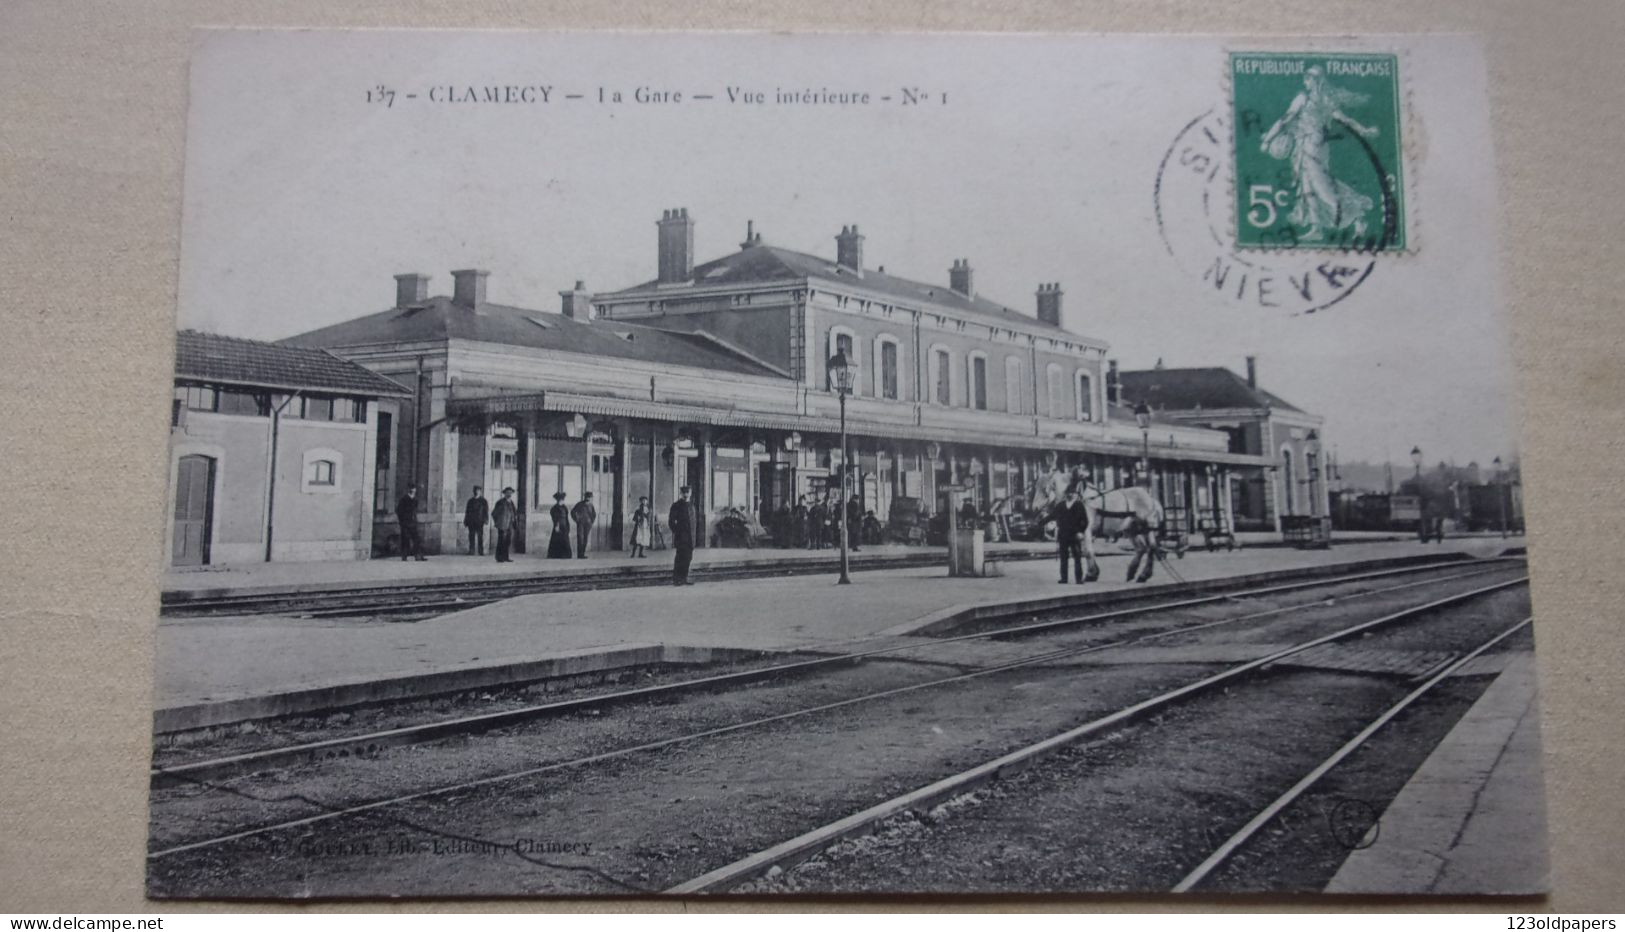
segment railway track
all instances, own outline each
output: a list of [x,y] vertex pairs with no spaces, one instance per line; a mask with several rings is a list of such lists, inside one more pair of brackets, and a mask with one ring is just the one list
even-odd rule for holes
[[[1417,605],[1310,639],[1175,688],[953,774],[735,860],[665,890],[666,894],[689,895],[725,891],[776,869],[780,872],[846,839],[871,831],[875,826],[904,813],[923,812],[995,781],[1034,767],[1061,750],[1120,729],[1212,690],[1232,687],[1296,655],[1464,603],[1528,582],[1526,575]],[[1198,884],[1313,782],[1368,739],[1376,730],[1466,662],[1529,624],[1528,618],[1483,643],[1446,666],[1316,768],[1289,791],[1273,801],[1174,886],[1175,892],[1186,892]]]
[[[898,655],[928,655],[934,648],[961,642],[1029,637],[1084,626],[1097,626],[1155,613],[1184,610],[1242,600],[1268,598],[1320,589],[1411,576],[1441,569],[1440,565],[1426,564],[1178,597],[1152,597],[1122,608],[1092,612],[1064,612],[1061,617],[1036,620],[1026,610],[979,620],[973,632],[906,644],[846,651],[836,654],[589,696],[526,705],[516,708],[434,720],[356,734],[271,747],[209,759],[154,765],[148,777],[153,788],[222,780],[271,768],[294,766],[342,757],[375,755],[391,748],[481,732],[633,702],[663,701],[687,694],[742,687],[768,680],[807,675],[868,660]],[[1492,572],[1504,561],[1475,561],[1437,578],[1375,590],[1372,595]],[[1221,624],[1267,616],[1291,609],[1276,609],[1225,620]],[[1154,636],[1204,630],[1214,625],[1201,623]],[[1139,643],[1139,637],[1122,641]]]
[[[669,570],[629,566],[625,572],[595,576],[540,576],[525,578],[499,578],[354,587],[338,591],[254,593],[194,597],[184,592],[164,592],[159,610],[164,617],[180,618],[262,614],[294,614],[322,617],[441,612],[468,608],[519,596],[565,591],[629,588],[670,585]],[[794,561],[772,565],[720,568],[696,568],[696,577],[710,582],[830,573],[830,565],[823,561]],[[854,553],[850,562],[853,571],[941,566],[943,558],[934,552],[870,558]],[[1023,552],[999,557],[1003,559],[1035,559],[1051,556],[1046,550],[1043,554]]]
[[[729,735],[774,728],[870,703],[876,703],[933,689],[1055,663],[1071,658],[1260,619],[1270,619],[1326,604],[1323,598],[1304,602],[1070,646],[1052,647],[969,670],[831,701],[797,705],[787,710],[565,759],[346,805],[327,805],[316,799],[303,799],[304,814],[168,844],[154,844],[148,861],[156,863],[280,834],[313,832],[321,825],[367,817],[431,799],[465,798],[471,793],[500,786],[513,787],[528,779],[620,762]],[[1246,601],[1368,582],[1442,568],[1434,565],[1267,587],[1063,619],[1053,619],[900,647],[886,647],[791,666],[803,672],[890,654],[927,653],[940,646],[1040,636],[1130,622],[1134,617],[1180,609],[1246,606]],[[1084,726],[1100,729],[1144,715],[1149,711],[1249,674],[1295,653],[1522,584],[1527,580],[1521,577],[1414,606],[1278,651],[1120,710]],[[695,892],[739,882],[754,870],[785,863],[793,857],[780,845],[749,860],[752,865],[724,876],[712,871],[693,882],[672,888],[672,892]],[[184,772],[154,772],[154,779],[190,783],[201,789],[236,790],[210,786],[210,770],[205,768]],[[1336,596],[1343,603],[1445,581],[1435,578]],[[887,815],[874,808],[842,820],[836,834],[851,834]],[[889,810],[924,805],[932,787],[957,792],[959,788],[937,781]],[[1014,765],[1007,755],[977,769],[972,781],[997,775]],[[1446,578],[1454,580],[1505,569],[1500,564],[1488,567],[1474,566]],[[1074,730],[1038,744],[1059,747],[1087,733]],[[803,853],[818,849],[820,839],[793,846]],[[257,767],[279,766],[274,758],[263,758]],[[495,727],[489,722],[477,722],[469,731]],[[648,691],[628,691],[629,695],[652,698]],[[309,760],[311,749],[292,752]],[[155,801],[154,819],[161,818],[160,805]],[[243,761],[228,765],[241,773]],[[548,704],[556,712],[563,703]]]

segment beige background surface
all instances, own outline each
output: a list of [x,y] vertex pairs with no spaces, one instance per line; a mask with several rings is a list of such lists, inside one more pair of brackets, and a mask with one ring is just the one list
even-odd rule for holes
[[[1504,214],[1504,266],[1522,403],[1523,452],[1538,616],[1555,892],[1549,902],[1422,904],[1425,908],[1568,912],[1625,909],[1625,695],[1620,611],[1621,487],[1625,430],[1625,321],[1614,311],[1625,282],[1617,220],[1622,194],[1625,5],[1613,0],[1568,3],[1355,1],[1250,3],[851,2],[840,0],[683,4],[636,2],[198,2],[107,3],[0,0],[0,261],[5,299],[0,311],[0,612],[0,911],[141,911],[152,652],[163,536],[164,432],[173,341],[187,63],[193,25],[964,30],[1303,33],[1466,31],[1485,35],[1491,63]],[[1233,901],[1182,902],[1182,907],[1410,908],[1415,902]],[[1168,909],[1167,901],[1080,898],[1040,901],[1036,908]],[[390,905],[395,908],[503,909],[508,903]],[[970,905],[1006,909],[1008,900]]]

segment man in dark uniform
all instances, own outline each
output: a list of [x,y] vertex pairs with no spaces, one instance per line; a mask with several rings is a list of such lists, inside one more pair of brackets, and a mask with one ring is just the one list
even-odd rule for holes
[[827,536],[828,510],[824,497],[820,496],[812,505],[808,511],[808,524],[807,549],[822,550]]
[[690,488],[685,486],[680,489],[680,497],[671,507],[668,517],[668,523],[671,533],[673,546],[676,552],[673,573],[673,585],[693,585],[688,576],[695,546],[696,523],[693,505],[690,501]]
[[850,549],[855,552],[861,549],[862,508],[857,496],[852,496],[847,499],[845,506],[845,528]]
[[1081,536],[1088,522],[1087,509],[1079,499],[1077,487],[1071,487],[1066,490],[1064,502],[1056,508],[1055,515],[1060,564],[1060,584],[1068,583],[1068,558],[1070,554],[1075,580],[1080,584],[1086,582],[1082,561],[1082,545]]
[[491,515],[492,522],[496,529],[496,537],[495,558],[496,562],[513,562],[510,555],[514,528],[517,522],[518,514],[516,505],[513,500],[514,489],[510,487],[502,489],[502,494]]
[[577,558],[586,559],[590,532],[597,518],[596,508],[592,500],[592,492],[585,492],[582,499],[571,510],[571,518],[575,525],[577,552]]
[[469,533],[468,554],[484,556],[485,527],[490,517],[490,505],[483,496],[481,487],[475,486],[472,491],[472,497],[468,500],[465,511],[464,524]]
[[422,553],[422,543],[417,514],[418,506],[415,486],[410,486],[403,497],[398,502],[396,512],[400,533],[400,546],[401,558],[404,563],[412,555],[418,562],[426,559]]

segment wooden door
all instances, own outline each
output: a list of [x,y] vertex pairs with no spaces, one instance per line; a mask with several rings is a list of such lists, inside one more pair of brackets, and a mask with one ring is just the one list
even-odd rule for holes
[[210,557],[215,459],[199,455],[186,455],[179,460],[177,472],[172,550],[172,564],[178,566],[208,565]]

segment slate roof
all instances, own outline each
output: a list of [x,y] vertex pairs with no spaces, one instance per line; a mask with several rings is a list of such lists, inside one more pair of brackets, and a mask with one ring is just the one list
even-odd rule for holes
[[389,309],[284,339],[283,345],[306,347],[339,347],[386,343],[441,342],[452,339],[537,348],[748,375],[784,378],[784,373],[771,369],[700,334],[672,332],[618,320],[579,321],[560,314],[487,303],[473,310],[456,304],[448,297],[438,295],[411,309]]
[[1121,396],[1126,404],[1133,405],[1143,401],[1155,410],[1172,411],[1185,411],[1197,409],[1255,409],[1267,407],[1287,411],[1302,412],[1298,408],[1266,390],[1248,385],[1246,379],[1223,367],[1202,368],[1161,368],[1120,372]]
[[[697,266],[694,271],[694,284],[698,286],[728,286],[790,282],[810,279],[853,286],[915,304],[931,303],[1010,323],[1077,336],[1042,321],[1032,314],[1024,313],[980,296],[968,296],[954,291],[945,284],[929,284],[866,268],[860,276],[828,259],[765,244],[745,248],[736,253]],[[610,300],[647,292],[664,292],[655,279],[629,288],[598,296]]]
[[408,395],[407,390],[396,382],[323,350],[297,347],[182,329],[177,335],[175,378],[182,379],[268,388],[314,390],[371,397]]

